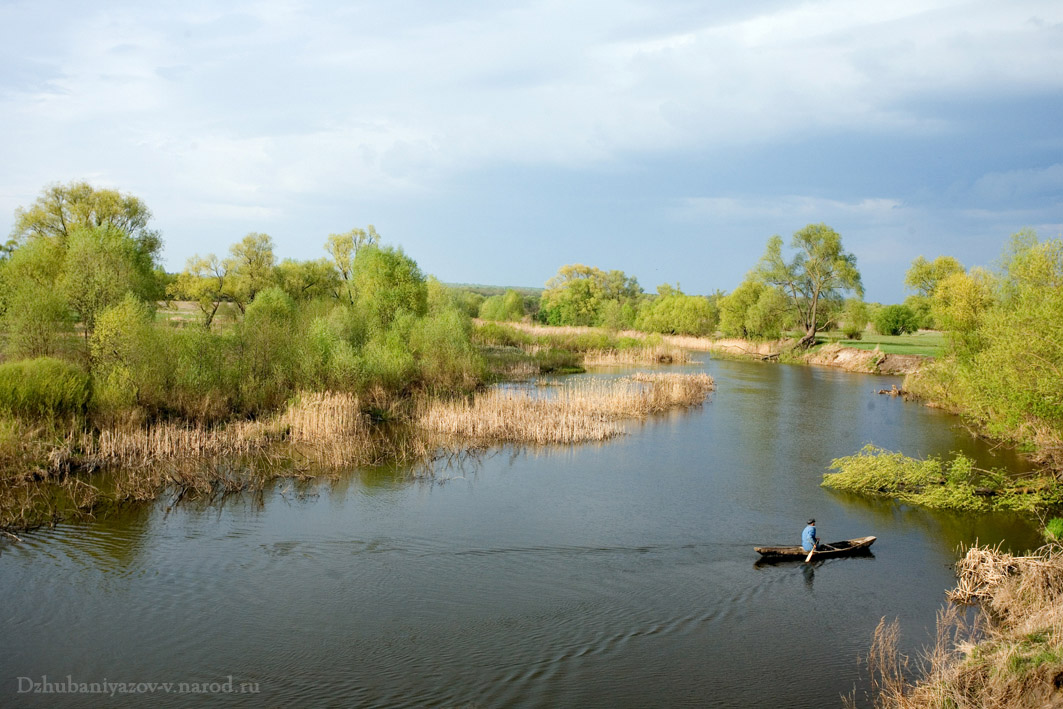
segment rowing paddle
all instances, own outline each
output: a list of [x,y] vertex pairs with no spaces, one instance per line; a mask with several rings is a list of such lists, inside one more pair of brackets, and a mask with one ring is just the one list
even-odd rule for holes
[[805,560],[805,563],[809,563],[811,560],[816,548],[814,544],[812,551],[811,549]]

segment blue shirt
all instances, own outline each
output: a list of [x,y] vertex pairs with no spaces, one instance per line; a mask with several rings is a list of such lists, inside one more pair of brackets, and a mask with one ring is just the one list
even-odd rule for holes
[[816,534],[816,527],[813,525],[809,525],[804,528],[802,535],[802,548],[806,551],[811,551],[814,547],[814,546],[818,541]]

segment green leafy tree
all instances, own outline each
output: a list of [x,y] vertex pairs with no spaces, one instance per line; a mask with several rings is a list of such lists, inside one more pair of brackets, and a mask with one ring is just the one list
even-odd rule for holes
[[806,348],[814,344],[817,332],[829,324],[840,305],[844,293],[851,292],[862,297],[863,291],[860,274],[856,267],[856,257],[842,250],[841,235],[825,224],[809,224],[792,236],[791,247],[797,251],[789,262],[782,255],[782,238],[776,235],[772,237],[759,267],[761,279],[782,291],[804,332],[796,346]]
[[622,308],[626,303],[636,307],[642,292],[636,278],[626,276],[621,270],[606,271],[581,264],[563,265],[556,275],[548,281],[540,303],[540,319],[554,325],[601,325],[603,309],[607,301],[617,301]]
[[248,304],[253,301],[259,292],[274,285],[274,267],[276,262],[273,250],[274,244],[270,235],[252,232],[231,247],[227,267],[230,286],[229,292],[241,312],[245,312]]
[[962,273],[966,270],[958,260],[950,256],[940,256],[929,262],[924,256],[918,256],[912,263],[905,276],[905,284],[907,288],[913,291],[918,295],[929,298],[933,297],[939,283],[946,278],[956,273]]
[[948,256],[940,256],[929,262],[924,256],[918,256],[912,263],[906,274],[905,284],[908,289],[914,291],[913,295],[906,298],[904,304],[909,307],[916,313],[920,327],[933,328],[937,326],[933,316],[932,307],[934,294],[939,284],[953,274],[966,272],[963,266],[956,258]]
[[685,295],[679,288],[663,283],[658,289],[658,296],[643,303],[639,310],[635,326],[641,331],[699,336],[711,334],[715,329],[719,319],[719,315],[715,306],[711,300],[702,296]]
[[373,225],[369,224],[365,230],[357,228],[341,234],[330,234],[325,246],[339,275],[340,283],[336,293],[337,297],[346,300],[348,304],[353,304],[356,297],[353,287],[355,260],[362,249],[380,244],[380,237]]
[[99,315],[90,340],[90,352],[95,385],[93,395],[94,405],[98,412],[115,418],[132,407],[145,407],[152,409],[164,408],[167,397],[167,372],[170,365],[157,349],[157,332],[153,325],[154,314],[151,307],[128,291],[120,301],[104,309]]
[[230,281],[228,275],[229,261],[223,261],[212,253],[206,257],[194,256],[187,261],[186,266],[168,290],[169,297],[189,300],[195,302],[203,316],[204,327],[209,330],[220,307],[226,299],[232,299],[229,291]]
[[[158,230],[150,228],[151,212],[139,198],[110,189],[96,189],[86,182],[72,182],[66,185],[56,184],[48,186],[30,207],[16,209],[12,238],[20,244],[35,239],[50,240],[65,248],[75,230],[104,228],[122,233],[132,242],[135,255],[143,272],[153,272],[162,247],[162,240]],[[161,290],[157,287],[151,299],[161,298]]]
[[357,294],[356,307],[363,315],[370,328],[380,332],[386,331],[399,312],[405,311],[416,316],[423,316],[427,311],[427,300],[428,296],[426,278],[416,263],[399,248],[372,246],[361,247],[355,260],[351,281]]
[[154,300],[155,279],[151,264],[140,258],[135,242],[122,231],[112,226],[75,228],[68,234],[62,273],[59,279],[58,288],[84,325],[86,338],[90,336],[95,326],[97,314],[117,303],[129,292],[142,300]]
[[763,282],[754,271],[731,293],[718,299],[720,316],[719,323],[720,330],[727,336],[754,340],[765,339],[777,339],[789,322],[786,299],[779,290]]
[[291,259],[285,259],[275,267],[275,278],[281,288],[296,301],[305,301],[334,296],[340,286],[340,277],[333,263],[327,258],[308,261],[298,261]]
[[972,351],[978,348],[979,330],[983,317],[994,301],[995,282],[993,276],[983,269],[973,268],[970,273],[953,273],[941,281],[935,291],[932,303],[932,312],[937,323],[946,330],[952,347],[958,351]]

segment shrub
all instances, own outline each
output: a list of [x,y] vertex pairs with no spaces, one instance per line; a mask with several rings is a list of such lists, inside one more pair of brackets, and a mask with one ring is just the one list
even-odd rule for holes
[[91,395],[91,381],[88,373],[73,364],[50,357],[16,361],[0,365],[0,410],[13,415],[40,418],[84,414]]
[[867,304],[861,300],[853,298],[847,301],[841,316],[843,321],[842,331],[847,339],[861,339],[864,330],[869,320],[869,314]]
[[908,307],[904,305],[891,305],[881,308],[875,315],[874,324],[877,331],[883,335],[897,335],[915,332],[918,328],[918,319],[915,313]]

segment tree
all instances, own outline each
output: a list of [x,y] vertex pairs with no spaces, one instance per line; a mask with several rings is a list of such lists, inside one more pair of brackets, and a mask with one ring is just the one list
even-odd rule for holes
[[386,331],[399,312],[404,311],[416,316],[423,316],[427,310],[427,286],[425,277],[416,263],[399,248],[372,246],[360,248],[355,259],[351,282],[357,295],[356,305],[372,328],[379,332]]
[[279,285],[289,296],[298,301],[304,301],[333,296],[340,286],[340,277],[333,263],[327,257],[315,260],[301,261],[286,258],[275,269],[275,276]]
[[923,256],[918,256],[912,263],[905,277],[905,284],[908,289],[914,291],[914,294],[905,299],[904,303],[914,311],[921,327],[933,328],[938,325],[933,318],[932,307],[933,296],[940,283],[951,275],[965,272],[963,265],[952,256],[939,256],[931,262],[926,260]]
[[935,291],[932,303],[932,312],[936,321],[948,331],[948,337],[956,352],[978,350],[978,332],[983,316],[993,303],[994,279],[988,272],[978,268],[973,268],[970,273],[957,272],[952,274],[941,281]]
[[231,255],[227,265],[228,274],[231,280],[230,293],[241,312],[245,312],[247,305],[253,301],[258,292],[273,285],[275,258],[273,251],[274,244],[271,237],[267,234],[251,232],[230,248]]
[[150,262],[145,262],[137,251],[137,245],[126,233],[110,224],[96,227],[77,227],[68,235],[62,273],[58,282],[59,289],[84,325],[86,339],[91,335],[98,314],[107,308],[118,303],[128,292],[144,301],[154,300],[155,281]]
[[751,272],[746,278],[732,293],[718,299],[720,330],[727,336],[748,339],[776,339],[781,336],[782,331],[787,322],[787,302],[780,290],[764,283],[756,272]]
[[715,330],[719,317],[717,310],[710,300],[702,296],[685,295],[679,288],[666,284],[658,286],[658,297],[645,302],[640,309],[635,324],[636,328],[642,331],[700,336],[710,334]]
[[339,274],[342,288],[337,289],[337,297],[346,299],[349,304],[353,304],[356,297],[352,287],[354,264],[358,254],[363,248],[378,245],[380,238],[373,225],[369,224],[365,230],[356,228],[341,234],[330,234],[327,240],[325,248],[331,257]]
[[964,267],[958,260],[950,256],[939,256],[932,262],[926,260],[923,256],[918,256],[912,263],[905,276],[905,286],[922,297],[932,298],[939,283],[952,274],[965,272]]
[[853,292],[862,297],[863,291],[860,274],[856,267],[856,258],[842,249],[840,235],[827,224],[810,224],[793,235],[791,247],[798,251],[789,263],[782,256],[782,238],[776,235],[771,238],[758,270],[765,282],[781,290],[804,330],[804,334],[795,347],[807,348],[814,344],[817,331],[829,323],[832,315],[831,311],[839,306],[844,292]]
[[35,238],[51,239],[64,246],[75,229],[109,227],[127,236],[135,245],[135,254],[153,266],[162,248],[161,233],[149,227],[151,212],[139,198],[110,189],[96,189],[86,182],[72,182],[66,185],[54,184],[47,187],[29,209],[17,208],[12,236],[19,244]]
[[540,318],[551,324],[560,325],[596,325],[601,323],[604,304],[608,301],[617,301],[622,308],[625,304],[636,305],[642,292],[636,278],[626,276],[621,270],[606,271],[581,264],[563,265],[556,275],[546,283],[546,289],[541,297]]
[[170,297],[184,298],[195,302],[204,316],[204,327],[209,330],[221,304],[229,295],[228,261],[222,261],[212,253],[206,257],[194,256],[187,261],[186,266],[168,290]]

